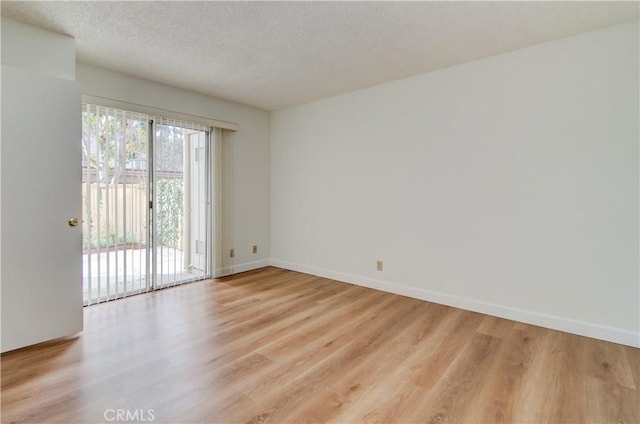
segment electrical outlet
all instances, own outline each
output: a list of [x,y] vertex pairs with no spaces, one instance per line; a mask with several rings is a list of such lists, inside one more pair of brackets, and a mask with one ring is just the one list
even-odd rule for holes
[[255,254],[258,252],[258,247],[257,245],[253,245],[252,249],[252,253]]
[[230,256],[232,259],[235,255],[235,253],[234,249],[230,249]]
[[377,271],[383,271],[383,261],[381,260],[377,260]]

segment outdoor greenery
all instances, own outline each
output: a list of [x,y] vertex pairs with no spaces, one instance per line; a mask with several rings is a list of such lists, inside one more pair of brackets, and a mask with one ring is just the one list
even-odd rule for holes
[[145,120],[133,119],[122,112],[118,113],[95,113],[83,112],[82,160],[83,166],[96,171],[96,178],[93,182],[99,182],[103,184],[117,184],[128,169],[146,170],[147,164],[148,139],[149,123]]
[[179,249],[180,247],[184,216],[184,209],[183,205],[184,197],[183,167],[185,132],[183,128],[167,125],[155,125],[154,164],[158,176],[154,186],[156,201],[156,216],[157,245]]
[[157,220],[156,227],[158,239],[158,245],[168,247],[179,249],[181,240],[182,229],[182,225],[184,218],[183,206],[184,188],[182,179],[170,178],[159,178],[156,183]]

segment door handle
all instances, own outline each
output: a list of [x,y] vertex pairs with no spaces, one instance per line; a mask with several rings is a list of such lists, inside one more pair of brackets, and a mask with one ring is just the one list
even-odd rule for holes
[[79,221],[78,220],[77,218],[70,218],[68,221],[68,225],[72,227],[73,227],[77,226]]

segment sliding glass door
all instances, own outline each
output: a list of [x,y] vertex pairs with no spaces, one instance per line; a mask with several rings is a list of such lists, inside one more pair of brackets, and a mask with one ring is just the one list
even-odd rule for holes
[[83,180],[83,287],[85,304],[91,304],[209,277],[209,210],[208,187],[209,129],[197,124],[160,118],[104,107],[85,105],[83,112],[82,162]]

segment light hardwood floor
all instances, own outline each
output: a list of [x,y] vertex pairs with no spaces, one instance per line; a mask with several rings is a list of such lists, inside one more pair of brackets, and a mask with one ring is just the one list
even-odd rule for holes
[[129,411],[129,418],[164,423],[312,423],[316,422],[367,423],[639,423],[640,350],[465,311],[276,268],[267,268],[222,279],[195,283],[85,309],[85,331],[78,336],[47,343],[2,355],[2,422],[74,423],[114,421],[119,410]]

